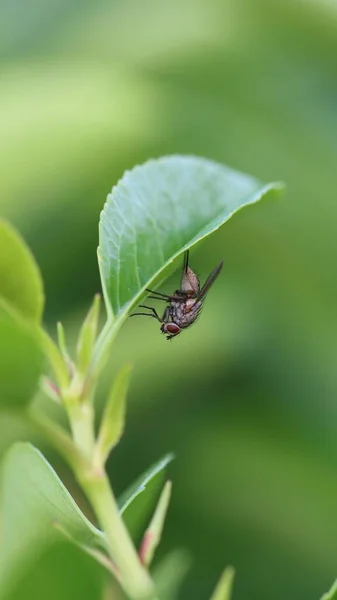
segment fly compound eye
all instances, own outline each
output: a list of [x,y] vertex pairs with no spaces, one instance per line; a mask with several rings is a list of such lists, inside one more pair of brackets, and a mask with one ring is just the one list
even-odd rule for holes
[[180,327],[175,323],[167,323],[166,326],[166,332],[172,335],[177,335],[179,332],[180,334]]

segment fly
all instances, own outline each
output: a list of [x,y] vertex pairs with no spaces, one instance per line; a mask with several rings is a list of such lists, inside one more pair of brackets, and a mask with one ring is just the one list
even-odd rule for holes
[[220,262],[210,274],[202,287],[200,289],[200,280],[189,266],[189,251],[185,251],[184,261],[180,287],[173,295],[169,295],[147,289],[150,294],[149,298],[166,302],[167,305],[161,318],[155,308],[145,305],[138,305],[142,308],[149,310],[151,312],[144,312],[134,313],[130,316],[135,316],[140,315],[155,318],[161,325],[161,332],[167,336],[167,341],[178,335],[182,329],[186,329],[194,323],[199,315],[207,293],[219,274],[223,265],[223,261]]

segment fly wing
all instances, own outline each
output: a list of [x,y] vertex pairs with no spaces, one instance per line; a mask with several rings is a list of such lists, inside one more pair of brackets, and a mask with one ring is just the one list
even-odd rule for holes
[[223,265],[223,261],[221,261],[212,272],[211,272],[206,281],[202,287],[198,295],[197,300],[201,300],[204,299],[207,293],[221,271]]

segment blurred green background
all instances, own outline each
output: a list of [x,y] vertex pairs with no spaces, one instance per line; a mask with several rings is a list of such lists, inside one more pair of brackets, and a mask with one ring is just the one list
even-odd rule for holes
[[[172,153],[192,153],[212,158],[265,180],[286,180],[289,189],[286,198],[245,209],[192,255],[192,265],[203,279],[223,256],[224,272],[209,296],[202,319],[179,339],[167,344],[154,323],[140,319],[127,322],[112,356],[110,372],[130,357],[135,366],[130,398],[126,435],[108,464],[115,489],[120,492],[136,475],[167,451],[174,451],[178,457],[170,470],[174,481],[172,504],[160,555],[177,546],[188,548],[194,560],[181,593],[181,599],[206,600],[223,566],[233,564],[236,570],[235,600],[318,599],[337,575],[337,201],[337,3],[332,0],[123,0],[30,0],[1,0],[0,5],[0,213],[14,223],[29,242],[43,273],[47,297],[45,324],[54,335],[56,320],[62,320],[72,338],[100,284],[96,262],[97,224],[107,194],[124,170],[151,157]],[[72,548],[47,557],[19,591],[17,598],[98,598],[95,565]],[[0,428],[0,452],[15,439],[28,436],[24,426],[11,416],[3,416]],[[74,484],[61,463],[58,467],[69,488]],[[178,274],[164,286],[169,290],[177,284]],[[46,451],[54,466],[58,459]]]

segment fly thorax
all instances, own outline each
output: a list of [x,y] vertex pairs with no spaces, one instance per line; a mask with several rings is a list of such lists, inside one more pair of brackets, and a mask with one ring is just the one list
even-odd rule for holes
[[192,310],[196,303],[196,300],[194,298],[190,298],[186,300],[185,305],[185,312],[190,312]]

